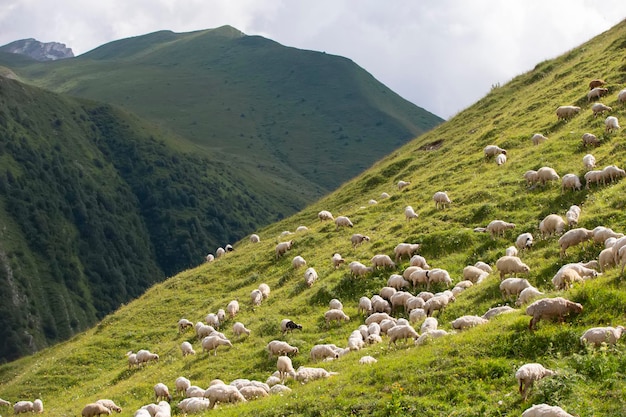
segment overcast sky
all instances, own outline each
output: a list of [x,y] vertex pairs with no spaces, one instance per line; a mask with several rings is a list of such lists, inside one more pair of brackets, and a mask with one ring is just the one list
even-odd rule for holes
[[484,96],[495,83],[503,84],[520,74],[532,69],[539,62],[558,56],[603,32],[626,18],[626,0],[310,0],[54,0],[0,0],[0,46],[19,39],[34,38],[43,42],[55,41],[64,43],[78,55],[111,41],[161,30],[184,32],[230,25],[249,35],[261,35],[288,46],[340,55],[351,59],[404,98],[444,118],[449,118]]

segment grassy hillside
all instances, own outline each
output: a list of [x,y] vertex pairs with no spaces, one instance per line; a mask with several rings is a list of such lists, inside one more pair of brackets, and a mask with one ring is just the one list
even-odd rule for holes
[[[614,108],[612,114],[624,119],[625,107],[616,100],[617,92],[626,86],[626,22],[587,43],[512,80],[438,128],[412,141],[327,197],[291,217],[260,230],[261,243],[239,242],[231,253],[213,263],[186,271],[150,289],[146,294],[104,319],[97,327],[53,348],[0,367],[0,397],[12,400],[42,398],[48,411],[60,415],[77,415],[84,404],[103,397],[115,399],[128,415],[153,400],[152,386],[162,381],[172,388],[176,377],[183,375],[205,388],[214,377],[228,382],[236,378],[265,380],[275,369],[276,359],[268,359],[264,347],[270,340],[283,338],[277,324],[286,316],[304,325],[304,331],[283,337],[301,350],[293,365],[323,366],[339,375],[303,385],[288,381],[293,393],[225,407],[202,415],[245,416],[295,415],[312,416],[358,415],[485,416],[519,415],[534,402],[558,405],[578,416],[625,416],[626,362],[623,341],[615,347],[588,350],[580,346],[578,338],[587,327],[624,324],[626,317],[626,284],[616,268],[567,291],[554,291],[550,280],[562,264],[596,258],[602,247],[590,245],[573,247],[561,260],[556,237],[540,240],[537,225],[549,213],[563,214],[574,203],[582,208],[580,227],[607,226],[624,233],[624,181],[563,193],[557,184],[528,189],[522,176],[524,171],[550,165],[560,173],[584,174],[582,156],[592,151],[600,168],[611,164],[625,167],[624,131],[605,135],[603,117],[593,118],[586,97],[588,81],[601,76],[611,91],[603,101]],[[561,324],[541,321],[536,332],[530,332],[524,309],[493,319],[486,325],[432,341],[424,346],[377,344],[332,362],[312,364],[307,353],[315,343],[333,343],[345,347],[349,333],[364,321],[357,311],[358,298],[378,292],[392,272],[400,272],[409,264],[405,260],[393,271],[377,271],[363,278],[351,278],[346,266],[335,271],[330,264],[332,254],[339,251],[347,261],[357,260],[367,263],[375,253],[391,254],[399,242],[418,242],[431,267],[446,268],[457,283],[465,266],[481,260],[493,265],[519,233],[529,231],[537,238],[533,248],[521,256],[531,269],[528,279],[549,297],[560,295],[584,305],[584,311]],[[212,357],[202,352],[192,332],[177,334],[176,323],[181,316],[197,322],[236,298],[244,306],[238,317],[253,333]],[[451,320],[466,314],[482,314],[490,307],[514,302],[501,299],[497,273],[465,291],[438,318],[441,328],[449,330]],[[559,373],[536,384],[527,402],[521,402],[514,377],[515,370],[525,362],[539,362]],[[125,351],[147,348],[161,355],[159,362],[137,370],[127,370]],[[339,298],[352,321],[327,327],[322,318],[331,298]],[[515,223],[516,228],[497,240],[472,230],[497,218]],[[308,231],[288,236],[296,242],[288,255],[276,261],[273,250],[283,230],[292,230],[306,224]],[[321,277],[310,289],[303,285],[303,270],[291,269],[291,258],[301,254]],[[355,228],[336,230],[334,224],[318,222],[316,215],[322,208],[351,218]],[[483,157],[483,148],[492,143],[508,149],[508,162],[501,167]],[[273,289],[268,301],[252,310],[248,294],[263,281]],[[568,122],[556,121],[555,108],[567,104],[581,105],[581,113]],[[432,194],[445,189],[454,201],[450,209],[435,210]],[[590,131],[602,139],[599,147],[585,150],[581,143],[582,133]],[[183,359],[178,346],[185,340],[191,341],[199,354]],[[353,249],[349,240],[353,232],[369,234],[371,241]],[[420,217],[407,223],[402,210],[412,204]],[[358,365],[358,359],[365,353],[376,357],[379,363],[369,366]],[[537,131],[550,139],[537,147],[529,139]],[[399,179],[411,181],[411,186],[399,193],[395,185]],[[230,320],[222,330],[232,336]],[[380,199],[382,192],[391,194],[390,198]],[[366,204],[373,197],[379,204]]]
[[[259,36],[247,36],[232,27],[226,27],[181,34],[163,31],[109,43],[74,59],[42,64],[0,60],[8,67],[12,62],[18,75],[47,89],[106,102],[121,106],[177,134],[177,146],[192,147],[195,152],[214,155],[248,171],[248,175],[264,180],[259,184],[245,184],[260,194],[265,192],[265,185],[288,178],[299,188],[331,191],[407,141],[439,124],[442,119],[404,100],[348,59],[323,53],[289,48]],[[309,203],[319,197],[320,193],[310,193]],[[284,196],[290,198],[291,190],[285,190]],[[342,154],[354,155],[345,161]]]

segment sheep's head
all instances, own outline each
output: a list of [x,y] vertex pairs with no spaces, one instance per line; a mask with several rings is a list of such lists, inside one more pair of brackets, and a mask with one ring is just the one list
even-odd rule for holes
[[568,309],[573,312],[576,313],[580,313],[583,311],[583,307],[581,304],[577,303],[570,302],[568,305]]

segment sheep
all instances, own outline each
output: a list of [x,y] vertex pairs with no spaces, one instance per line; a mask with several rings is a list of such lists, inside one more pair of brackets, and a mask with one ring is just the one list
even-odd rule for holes
[[380,198],[385,199],[390,197],[390,196],[387,192],[383,192],[382,194],[381,192]]
[[334,270],[335,269],[339,268],[345,261],[339,253],[335,253],[332,257],[331,259]]
[[388,255],[382,254],[376,254],[378,255],[374,255],[371,259],[373,269],[377,269],[381,267],[384,268],[394,268],[397,266],[396,265],[391,259]]
[[111,415],[111,410],[102,404],[95,402],[97,403],[90,403],[84,406],[81,412],[82,417],[92,417],[104,415]]
[[585,169],[588,171],[593,169],[596,165],[596,161],[595,157],[591,154],[586,154],[582,159],[583,164]]
[[193,414],[202,412],[209,409],[210,405],[210,400],[203,398],[192,397],[194,398],[188,398],[184,399],[177,404],[177,407],[185,414]]
[[530,269],[527,265],[522,262],[520,258],[513,256],[501,256],[496,262],[496,267],[499,272],[501,281],[507,274],[529,273]]
[[602,87],[604,84],[605,86],[605,81],[601,79],[593,79],[589,84],[589,89],[592,90],[597,87]]
[[249,335],[251,334],[250,330],[246,328],[244,324],[240,322],[235,322],[233,325],[233,332],[234,336],[239,337],[244,334]]
[[615,131],[620,129],[619,123],[617,117],[613,116],[610,116],[605,119],[605,132],[607,133],[611,133]]
[[431,332],[432,331],[437,330],[438,326],[438,322],[436,318],[432,317],[427,317],[423,323],[422,324],[420,330],[421,333]]
[[300,233],[308,231],[308,227],[303,225],[301,225],[297,227],[295,231],[296,233]]
[[406,288],[411,284],[406,280],[404,279],[402,275],[394,274],[392,274],[389,278],[387,282],[387,286],[393,288],[397,290],[401,290],[402,288]]
[[544,185],[549,182],[555,181],[560,179],[559,175],[556,172],[553,168],[549,167],[541,167],[537,172],[538,179],[541,184]]
[[257,386],[253,385],[247,385],[240,388],[239,390],[242,396],[248,401],[269,396],[269,386],[267,391],[262,387]]
[[412,326],[408,325],[396,325],[387,331],[387,335],[389,336],[389,347],[392,343],[397,346],[397,340],[402,339],[406,340],[407,339],[412,338],[416,341],[419,335]]
[[415,323],[423,319],[427,318],[425,310],[422,308],[413,308],[415,309],[411,309],[409,315],[409,319],[410,323]]
[[474,266],[490,274],[493,273],[493,269],[489,265],[484,262],[480,261],[477,261]]
[[217,314],[213,313],[209,313],[205,318],[205,323],[216,328],[219,328],[220,322],[219,318],[218,318]]
[[182,342],[180,347],[182,352],[183,357],[187,356],[188,355],[195,355],[196,352],[195,351],[192,346],[188,341],[183,341],[185,342]]
[[12,404],[8,401],[0,398],[0,406],[12,407],[11,406]]
[[184,396],[189,388],[192,386],[190,380],[182,376],[176,378],[175,383],[176,393],[180,395]]
[[548,138],[545,136],[539,133],[535,133],[531,138],[533,145],[538,145],[541,143],[545,142]]
[[262,284],[259,284],[258,288],[262,295],[263,299],[267,299],[269,296],[271,291],[269,285],[265,283],[260,283]]
[[282,237],[289,236],[287,235],[291,235],[294,233],[288,230],[284,230],[286,231],[282,231],[279,236]]
[[304,274],[304,280],[307,287],[311,287],[316,280],[318,279],[318,275],[316,271],[313,267],[308,267]]
[[397,262],[401,260],[403,256],[407,256],[409,258],[416,252],[420,249],[420,245],[418,244],[404,243],[400,243],[394,248],[395,260]]
[[318,213],[318,217],[320,221],[330,220],[334,220],[334,218],[330,211],[324,210],[323,210]]
[[348,351],[352,351],[359,350],[365,346],[365,342],[363,336],[359,330],[355,330],[349,335],[348,340],[347,347]]
[[219,384],[211,386],[204,392],[204,397],[209,399],[210,403],[208,408],[213,409],[216,403],[239,402],[247,402],[247,401],[236,387],[231,385]]
[[203,388],[193,385],[186,389],[185,393],[186,397],[203,397],[205,390]]
[[296,373],[293,367],[291,359],[287,356],[282,355],[277,358],[277,369],[279,373],[280,382],[283,383],[285,379],[289,376],[295,378]]
[[216,356],[218,347],[221,346],[227,346],[232,347],[232,343],[227,339],[225,339],[217,335],[211,335],[213,336],[208,336],[203,339],[201,343],[203,351],[207,351],[210,355],[210,351],[213,350],[214,352],[214,356]]
[[596,116],[605,112],[605,111],[610,112],[612,111],[612,108],[601,103],[594,103],[591,108],[591,109],[595,118]]
[[519,235],[516,239],[515,245],[519,250],[523,250],[528,249],[532,246],[533,242],[533,237],[531,233],[527,232]]
[[429,317],[436,311],[441,312],[451,302],[455,301],[455,297],[452,293],[448,294],[445,291],[443,294],[435,296],[425,302],[424,306],[424,310],[426,313],[427,317]]
[[536,298],[545,294],[532,286],[529,287],[525,288],[520,292],[516,301],[516,306],[520,306],[527,303]]
[[262,292],[257,288],[257,289],[251,291],[250,296],[252,306],[255,307],[261,305],[263,298]]
[[495,163],[499,166],[500,166],[506,163],[507,159],[507,156],[504,154],[500,154],[495,156]]
[[572,205],[567,211],[565,216],[569,227],[572,227],[577,225],[579,220],[581,211],[580,207],[576,205]]
[[228,314],[231,319],[235,317],[238,313],[240,309],[240,308],[239,304],[237,300],[231,300],[227,305],[226,310]]
[[578,114],[580,112],[581,108],[577,106],[561,106],[556,109],[557,120],[564,120],[566,121],[571,118]]
[[374,267],[367,267],[363,264],[357,261],[354,261],[349,264],[349,268],[352,276],[363,276],[373,271]]
[[582,135],[582,143],[585,148],[588,145],[594,146],[598,146],[600,143],[599,139],[593,134],[588,132],[587,132]]
[[[567,285],[569,283],[577,281],[578,282],[582,282],[582,278],[589,277],[596,277],[598,272],[594,269],[589,267],[582,263],[570,263],[562,266],[557,272],[551,281],[556,289],[564,289]],[[564,274],[570,269],[576,272],[577,276],[572,274],[568,274],[565,278]],[[599,267],[598,263],[597,267]],[[592,266],[596,267],[596,265]]]
[[158,383],[154,386],[154,390],[156,401],[163,400],[167,400],[168,402],[172,400],[172,396],[170,395],[168,387],[164,384],[162,383]]
[[486,158],[488,158],[493,156],[494,157],[499,154],[505,154],[506,156],[507,151],[495,145],[489,145],[484,148],[484,154]]
[[380,332],[384,334],[387,334],[388,330],[392,328],[398,324],[398,320],[394,319],[395,318],[391,318],[389,319],[385,319],[380,322]]
[[316,361],[323,360],[328,358],[335,359],[339,358],[339,354],[337,352],[337,346],[330,344],[319,344],[315,345],[311,348],[310,355],[311,360]]
[[295,241],[291,240],[289,241],[281,242],[276,245],[275,249],[276,259],[277,259],[284,255],[287,251],[291,249],[294,242]]
[[597,347],[604,343],[611,345],[615,345],[622,335],[624,330],[624,326],[620,326],[614,327],[596,327],[586,330],[580,338],[580,342],[583,344],[591,344]]
[[371,300],[367,297],[364,296],[359,299],[358,308],[358,313],[368,315],[373,311],[372,306]]
[[575,190],[581,190],[582,186],[582,185],[578,176],[578,175],[571,173],[567,173],[569,174],[565,174],[562,178],[562,192],[566,192],[564,191],[568,189]]
[[439,268],[435,268],[431,270],[426,270],[425,274],[427,279],[427,289],[430,289],[431,284],[436,283],[442,283],[448,287],[452,284],[452,280],[449,275],[448,271]]
[[568,231],[561,236],[558,241],[560,248],[561,248],[560,253],[561,259],[566,255],[566,251],[568,248],[584,242],[593,238],[593,231],[585,228],[576,228]]
[[[408,299],[413,298],[415,297],[410,293],[405,291],[398,291],[392,296],[390,300],[392,311],[396,310],[399,307],[403,307],[405,311],[407,311],[405,306]],[[401,276],[399,276],[402,280]]]
[[418,218],[418,215],[411,206],[406,206],[404,210],[405,217],[407,221],[410,221],[411,219]]
[[216,330],[212,326],[203,324],[202,322],[198,322],[195,326],[196,334],[197,335],[199,340],[211,334],[211,333]]
[[534,382],[548,376],[556,375],[556,372],[546,368],[542,365],[538,363],[528,363],[523,365],[516,371],[515,376],[518,382],[519,392],[522,397],[523,401],[526,401],[528,395],[528,391],[532,388]]
[[114,412],[120,413],[122,412],[122,408],[118,406],[115,402],[109,399],[100,399],[95,402],[97,403],[103,405],[111,411],[116,411]]
[[405,188],[412,183],[408,181],[406,181],[400,180],[397,184],[398,190],[400,191]]
[[356,233],[358,234],[353,234],[350,239],[352,244],[353,248],[355,248],[360,245],[365,241],[369,242],[371,237],[361,234]]
[[292,391],[292,389],[282,384],[279,383],[274,385],[270,388],[270,394],[276,394],[283,395],[284,393],[288,393]]
[[518,249],[514,246],[510,246],[505,249],[505,255],[508,256],[518,256]]
[[556,406],[552,406],[545,404],[537,404],[539,405],[534,405],[522,413],[522,417],[575,417],[568,413],[560,407]]
[[535,329],[538,322],[542,319],[546,319],[557,318],[559,322],[563,321],[565,315],[569,314],[570,312],[579,313],[583,311],[583,307],[581,304],[572,302],[561,297],[557,297],[555,298],[545,298],[532,302],[526,309],[526,314],[532,317],[529,324],[529,328],[531,331]]
[[562,217],[556,214],[551,214],[547,216],[540,222],[539,227],[542,237],[551,236],[555,234],[559,235],[562,234],[566,226],[566,222],[564,221]]
[[625,103],[626,101],[626,89],[622,89],[618,94],[618,102],[621,103]]
[[295,355],[299,353],[299,348],[292,346],[286,342],[278,340],[271,340],[268,344],[266,348],[268,351],[270,360],[272,356],[288,355],[291,354]]
[[337,372],[330,372],[322,368],[317,368],[300,366],[296,372],[295,379],[303,384],[318,379],[327,378],[333,375],[337,375]]
[[487,323],[488,321],[487,319],[477,316],[470,315],[466,315],[458,318],[452,321],[451,324],[452,328],[458,330],[463,330],[480,325]]
[[375,205],[379,203],[375,200],[373,199],[370,199],[368,202],[368,204],[373,205]]
[[608,269],[616,266],[613,248],[612,247],[606,248],[601,251],[598,257],[598,261],[600,266],[601,272],[605,272],[607,268]]
[[[34,412],[34,406],[33,402],[29,401],[18,401],[13,405],[14,413],[15,414],[17,414],[27,412]],[[107,408],[108,414],[110,414],[110,412]]]
[[249,238],[250,242],[253,243],[258,243],[260,242],[260,238],[258,234],[251,234]]
[[367,355],[368,356],[364,356],[359,359],[359,364],[373,364],[379,362],[374,357]]
[[495,239],[496,236],[504,236],[505,230],[513,229],[517,226],[513,223],[509,223],[501,220],[494,220],[489,223],[485,229],[485,231],[489,233]]
[[424,257],[420,255],[414,255],[410,258],[409,262],[410,266],[415,266],[419,267],[423,269],[430,269],[430,267]]
[[537,171],[533,170],[529,170],[525,172],[523,176],[526,181],[527,185],[527,186],[531,186],[539,181]]
[[181,318],[178,322],[177,326],[178,326],[179,333],[182,333],[185,329],[193,327],[193,323],[190,321],[184,318]]
[[287,332],[291,332],[294,330],[302,330],[302,325],[297,324],[291,320],[289,319],[284,319],[281,321],[280,328],[283,335]]
[[349,218],[345,216],[340,216],[335,219],[336,229],[337,231],[341,227],[353,227],[353,224]]
[[128,366],[129,369],[139,366],[139,362],[138,362],[136,353],[134,353],[131,351],[130,351],[126,353]]
[[33,410],[31,410],[35,413],[43,413],[43,403],[41,399],[35,399],[33,402]]
[[589,102],[593,99],[596,99],[601,97],[604,95],[608,94],[608,88],[596,87],[592,89],[587,93],[588,102]]
[[292,267],[295,269],[297,269],[301,267],[306,265],[306,261],[302,256],[298,255],[299,256],[295,256],[292,260]]
[[439,338],[448,335],[449,333],[444,330],[440,329],[436,329],[438,330],[434,330],[422,333],[422,335],[415,341],[415,345],[423,345],[429,341],[433,339]]
[[517,311],[513,308],[505,305],[506,306],[500,306],[491,308],[481,316],[483,319],[488,320],[498,315],[512,312]]
[[151,362],[149,361],[154,361],[158,362],[159,358],[158,354],[153,353],[147,350],[139,350],[136,354],[136,359],[138,364],[141,365],[144,363]]
[[518,296],[522,290],[532,286],[528,280],[521,278],[507,278],[501,282],[499,287],[502,294],[503,298],[507,299],[506,298],[512,295]]
[[603,168],[602,173],[604,181],[606,183],[609,179],[612,184],[616,179],[618,179],[626,176],[626,171],[623,170],[614,165],[610,165]]
[[383,320],[388,319],[393,319],[389,314],[382,312],[376,312],[374,313],[373,313],[365,319],[365,325],[369,325],[368,326],[372,323],[381,323]]
[[421,298],[425,301],[427,301],[435,296],[436,295],[432,293],[427,291],[421,291],[421,292],[416,295],[416,296]]
[[435,203],[436,209],[440,208],[444,209],[452,203],[446,191],[438,191],[433,195],[433,199]]
[[324,313],[324,317],[327,325],[329,325],[331,321],[336,321],[340,323],[342,321],[349,321],[350,317],[345,314],[342,310],[338,309],[330,309]]

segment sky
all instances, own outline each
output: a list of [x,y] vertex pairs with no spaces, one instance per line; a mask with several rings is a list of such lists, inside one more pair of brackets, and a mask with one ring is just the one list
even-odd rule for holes
[[19,39],[34,38],[43,42],[62,42],[78,55],[112,41],[162,30],[186,32],[230,25],[249,35],[260,35],[291,47],[320,51],[349,58],[405,99],[443,118],[450,118],[487,94],[493,85],[506,83],[516,76],[533,69],[539,62],[556,57],[602,33],[626,18],[626,1],[620,0],[292,0],[57,0],[0,0],[0,46]]

